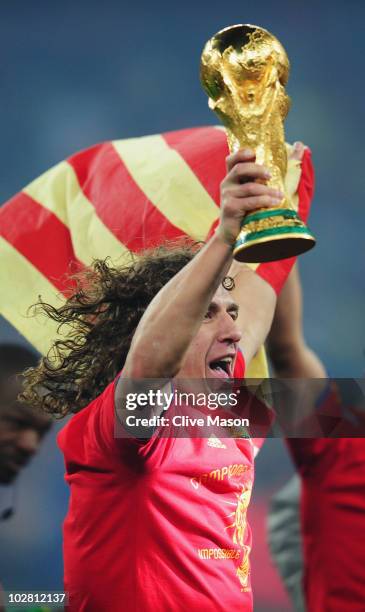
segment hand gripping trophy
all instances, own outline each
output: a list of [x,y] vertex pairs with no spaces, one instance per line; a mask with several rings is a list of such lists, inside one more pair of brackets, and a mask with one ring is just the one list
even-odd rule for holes
[[[220,31],[205,44],[201,60],[201,78],[202,84],[209,97],[209,107],[218,114],[226,129],[229,147],[231,152],[247,147],[256,152],[256,162],[268,167],[271,173],[269,185],[284,192],[284,180],[287,168],[287,158],[284,135],[284,120],[289,110],[290,100],[285,91],[290,66],[286,52],[278,40],[270,33],[262,28],[251,25],[234,25]],[[285,197],[279,207],[258,210],[246,215],[234,249],[234,255],[237,260],[247,262],[263,262],[277,260],[297,255],[311,249],[315,243],[315,239]]]

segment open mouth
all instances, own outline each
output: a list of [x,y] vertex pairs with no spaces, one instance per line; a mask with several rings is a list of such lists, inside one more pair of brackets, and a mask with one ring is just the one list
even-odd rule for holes
[[214,360],[209,363],[209,370],[212,378],[231,378],[233,374],[233,357],[223,357],[219,359]]

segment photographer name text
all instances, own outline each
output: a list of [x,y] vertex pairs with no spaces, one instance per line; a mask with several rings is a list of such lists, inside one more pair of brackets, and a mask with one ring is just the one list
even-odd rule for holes
[[128,415],[126,418],[126,425],[129,427],[144,427],[149,428],[170,427],[171,425],[175,427],[239,427],[249,427],[249,419],[245,418],[230,418],[222,417],[219,415],[209,415],[209,414],[202,417],[190,417],[186,415],[175,415],[171,417],[161,416],[153,416],[148,418],[138,417],[135,415]]

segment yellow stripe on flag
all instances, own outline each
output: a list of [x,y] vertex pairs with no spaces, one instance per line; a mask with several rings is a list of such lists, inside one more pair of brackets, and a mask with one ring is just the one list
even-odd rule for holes
[[288,162],[287,166],[287,170],[284,183],[285,187],[285,191],[288,198],[294,210],[298,213],[299,201],[299,197],[297,191],[301,176],[301,160],[290,158],[294,148],[294,146],[288,143],[285,143],[286,147]]
[[65,193],[66,195],[65,172],[67,163],[63,161],[52,168],[33,181],[23,189],[23,193],[29,196],[47,209],[54,213],[63,224],[68,225],[67,220],[67,211]]
[[119,258],[127,255],[129,251],[104,224],[97,215],[94,207],[80,188],[75,171],[65,160],[52,168],[28,185],[23,191],[25,193],[54,214],[69,228],[74,251],[77,258],[86,265],[90,265],[93,259],[98,258],[103,259],[109,255],[114,263],[117,263]]
[[252,271],[256,271],[256,270],[259,266],[261,264],[257,263],[248,263],[244,264],[247,265]]
[[11,245],[0,236],[0,284],[3,289],[0,293],[0,312],[41,354],[46,354],[57,335],[57,324],[47,317],[30,317],[27,313],[30,306],[38,301],[38,296],[41,295],[43,301],[59,307],[64,303],[64,299],[53,285],[25,258]]
[[249,379],[254,378],[268,378],[269,372],[266,354],[264,346],[262,346],[254,357],[249,364],[246,370],[245,378]]
[[204,240],[212,224],[218,218],[219,210],[215,203],[193,172],[177,151],[169,147],[161,135],[155,135],[147,137],[113,141],[113,145],[134,180],[154,206],[175,226],[196,240]]

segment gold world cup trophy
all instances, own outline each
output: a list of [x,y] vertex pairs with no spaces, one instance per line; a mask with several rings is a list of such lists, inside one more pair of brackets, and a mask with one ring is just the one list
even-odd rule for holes
[[[260,27],[246,24],[231,26],[220,31],[205,44],[201,60],[201,82],[209,97],[209,107],[218,114],[226,129],[229,148],[232,153],[244,148],[250,148],[256,152],[256,163],[265,165],[271,173],[271,179],[267,184],[284,192],[284,183],[287,167],[287,157],[284,133],[284,120],[289,110],[290,100],[285,90],[290,66],[287,55],[282,45],[271,33]],[[246,215],[234,249],[234,255],[237,260],[245,262],[266,262],[298,255],[312,248],[315,243],[314,237],[298,216],[288,199],[284,198],[279,207],[258,210]]]

